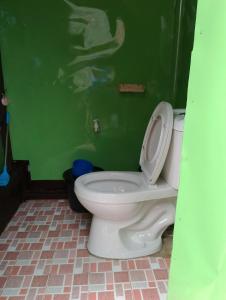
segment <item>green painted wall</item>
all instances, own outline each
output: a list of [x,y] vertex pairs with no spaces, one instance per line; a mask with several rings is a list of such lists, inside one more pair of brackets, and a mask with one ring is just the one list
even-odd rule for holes
[[[101,44],[85,51],[73,48],[78,45],[83,46],[84,38],[80,35],[72,35],[69,31],[69,23],[73,12],[71,6],[62,0],[19,1],[9,0],[0,0],[0,36],[5,85],[10,99],[12,147],[15,159],[29,159],[31,163],[32,179],[61,179],[62,172],[71,166],[72,161],[77,158],[90,159],[94,164],[109,170],[137,170],[141,144],[148,120],[156,104],[162,100],[167,100],[174,104],[172,92],[175,64],[175,44],[177,32],[178,5],[176,1],[138,1],[70,0],[79,6],[97,8],[106,14],[109,20],[111,35],[115,35],[117,18],[121,19],[125,26],[125,42],[113,55],[107,55],[74,65],[68,65],[84,52],[89,55],[116,46],[115,41],[110,42],[106,45]],[[97,80],[91,87],[79,93],[75,93],[75,73],[88,68],[96,71]],[[122,95],[118,93],[117,87],[120,82],[141,83],[146,86],[146,93],[142,95]],[[94,118],[99,118],[101,126],[101,134],[94,134],[91,124]],[[92,21],[93,10],[86,19],[77,19],[80,27]],[[99,26],[92,36],[103,30]],[[101,15],[99,10],[97,16]]]
[[[186,107],[187,96],[187,92],[189,76],[191,58],[192,48],[193,50],[194,33],[196,17],[197,0],[184,0],[177,2],[177,8],[179,12],[178,23],[178,28],[180,24],[179,44],[178,63],[178,67],[176,75],[175,94],[175,107]],[[179,9],[181,4],[181,10]]]
[[220,0],[217,4],[211,0],[199,0],[198,5],[195,41],[190,74],[188,99],[181,171],[181,183],[177,207],[173,252],[169,289],[169,300],[221,300],[226,299],[226,287],[225,283],[226,273],[226,256],[225,252],[226,242],[225,236],[226,228],[226,220],[225,216],[226,208],[226,141],[225,137],[226,125],[225,121],[226,99],[226,1]]

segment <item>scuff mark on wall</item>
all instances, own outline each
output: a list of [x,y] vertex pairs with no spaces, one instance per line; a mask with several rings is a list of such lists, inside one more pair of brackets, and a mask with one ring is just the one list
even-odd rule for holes
[[38,69],[42,66],[42,62],[40,58],[38,57],[34,57],[33,56],[32,61],[34,68]]
[[10,13],[9,12],[4,10],[0,10],[0,23],[1,21],[0,32],[1,38],[3,38],[5,33],[6,33],[7,29],[16,25],[17,24],[17,20],[15,16],[10,15]]
[[77,92],[81,92],[97,84],[105,83],[114,79],[114,71],[110,69],[109,71],[92,66],[90,67],[88,66],[74,73],[72,76],[73,83],[75,87],[74,91]]
[[86,143],[81,145],[80,145],[75,148],[75,151],[86,150],[84,151],[91,152],[95,152],[97,151],[96,146],[92,143]]
[[161,24],[161,29],[163,33],[167,28],[167,24],[165,19],[164,16],[161,16],[160,18]]
[[[90,49],[97,46],[104,45],[113,41],[115,41],[115,37],[117,37],[117,43],[123,43],[124,39],[122,28],[122,26],[124,30],[124,24],[119,18],[116,22],[116,34],[114,38],[112,35],[110,29],[110,25],[109,20],[106,13],[102,10],[94,8],[80,7],[67,0],[63,1],[68,4],[71,8],[72,12],[69,18],[70,22],[70,27],[69,29],[71,34],[82,34],[84,37],[84,49]],[[118,34],[122,34],[122,38],[118,39]]]
[[[123,21],[119,17],[116,21],[116,29],[114,37],[111,32],[110,23],[106,12],[100,9],[87,7],[81,7],[67,0],[63,0],[71,9],[69,17],[69,34],[73,36],[81,36],[83,41],[82,45],[73,45],[73,49],[75,52],[75,58],[67,64],[66,68],[60,68],[58,72],[58,79],[62,82],[69,80],[73,85],[73,90],[75,93],[84,91],[96,85],[100,85],[114,80],[115,73],[113,67],[103,67],[99,65],[93,65],[93,61],[102,58],[109,57],[121,48],[125,40],[125,26]],[[92,66],[87,64],[92,61]],[[83,63],[87,63],[86,67]]]
[[16,17],[9,14],[7,11],[1,10],[0,13],[0,18],[3,18],[4,19],[6,24],[11,25],[11,26],[16,25],[17,21],[16,22]]

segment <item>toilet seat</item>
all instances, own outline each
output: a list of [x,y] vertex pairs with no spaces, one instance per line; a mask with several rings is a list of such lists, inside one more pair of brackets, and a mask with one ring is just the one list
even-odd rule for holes
[[101,172],[89,173],[78,178],[75,183],[75,193],[80,195],[80,197],[96,203],[117,204],[135,203],[154,199],[158,199],[170,197],[175,197],[178,192],[169,185],[160,177],[156,183],[157,184],[152,185],[148,182],[143,173],[139,172],[113,172],[103,171]]
[[147,128],[144,139],[141,151],[140,160],[140,165],[142,170],[146,176],[149,180],[151,184],[155,184],[163,168],[166,159],[170,144],[172,134],[173,126],[173,119],[174,119],[172,106],[166,102],[161,102],[156,108],[152,115]]

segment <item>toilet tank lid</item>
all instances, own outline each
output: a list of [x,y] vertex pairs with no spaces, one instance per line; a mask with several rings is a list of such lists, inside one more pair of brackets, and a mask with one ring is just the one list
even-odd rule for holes
[[177,131],[182,132],[184,131],[184,123],[185,113],[183,113],[176,115],[174,118],[174,122],[173,129]]

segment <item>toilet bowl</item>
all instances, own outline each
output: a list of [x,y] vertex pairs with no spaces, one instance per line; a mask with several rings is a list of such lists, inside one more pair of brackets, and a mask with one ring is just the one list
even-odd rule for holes
[[123,259],[145,256],[156,252],[160,250],[162,245],[162,234],[168,226],[174,223],[177,192],[179,181],[179,169],[180,155],[183,133],[184,110],[173,110],[170,104],[166,102],[161,102],[156,108],[151,118],[146,131],[140,157],[140,164],[142,172],[129,172],[105,171],[87,174],[78,178],[75,183],[75,192],[77,197],[84,207],[93,214],[92,222],[88,242],[88,248],[89,252],[99,257]]

